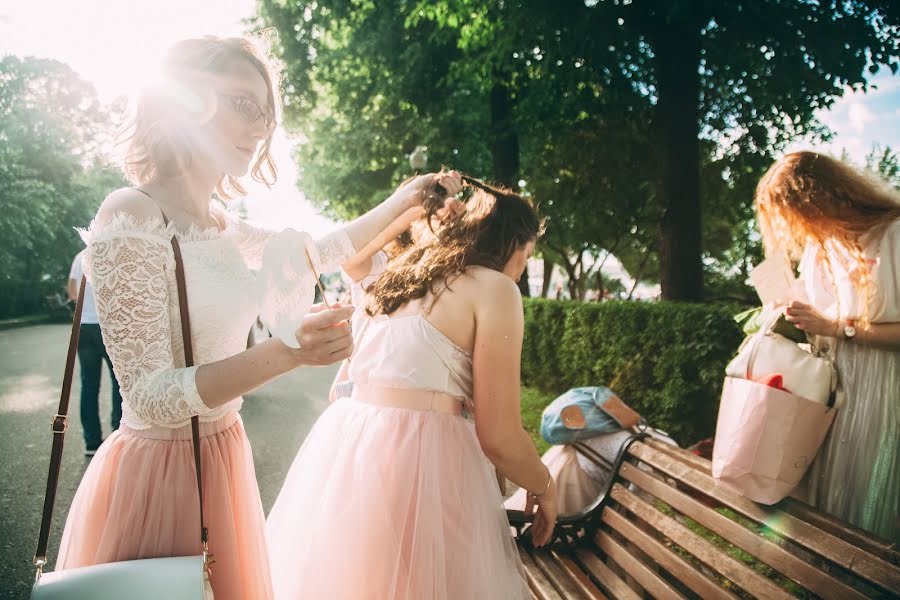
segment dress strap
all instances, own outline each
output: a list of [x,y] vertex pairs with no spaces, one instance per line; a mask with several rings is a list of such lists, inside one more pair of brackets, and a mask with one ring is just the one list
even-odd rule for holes
[[433,292],[432,296],[427,305],[423,310],[426,315],[430,314],[436,302],[440,296],[448,287],[447,283],[443,282],[442,286],[440,288],[437,292]]

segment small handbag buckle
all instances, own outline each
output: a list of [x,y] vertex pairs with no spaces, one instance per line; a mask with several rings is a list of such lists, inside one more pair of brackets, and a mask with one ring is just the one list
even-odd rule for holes
[[47,564],[47,560],[46,556],[40,557],[36,555],[33,559],[33,564],[36,568],[35,583],[39,581],[42,575],[43,571],[43,567]]
[[63,434],[66,432],[68,425],[68,421],[67,416],[58,414],[53,418],[51,429],[54,434]]

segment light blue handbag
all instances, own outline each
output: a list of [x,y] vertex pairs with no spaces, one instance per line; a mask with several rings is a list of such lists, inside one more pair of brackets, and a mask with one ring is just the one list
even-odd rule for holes
[[640,415],[627,406],[616,394],[606,387],[583,387],[571,389],[558,397],[546,407],[542,415],[541,434],[548,443],[556,445],[571,444],[581,440],[608,433],[629,429],[642,421]]

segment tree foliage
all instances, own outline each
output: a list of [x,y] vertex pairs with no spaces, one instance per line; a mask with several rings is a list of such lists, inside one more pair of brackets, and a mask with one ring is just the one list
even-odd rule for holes
[[121,176],[100,161],[101,150],[111,130],[110,111],[100,103],[93,88],[66,65],[52,60],[6,56],[0,60],[0,218],[0,237],[5,241],[0,250],[1,285],[4,301],[0,309],[0,318],[43,310],[45,294],[63,289],[71,260],[83,245],[73,228],[86,226],[103,197],[112,189],[121,185]]
[[595,1],[505,0],[383,1],[263,0],[259,6],[259,23],[279,30],[278,50],[286,64],[287,123],[305,142],[298,151],[302,188],[331,217],[351,217],[369,207],[410,172],[405,158],[416,145],[427,145],[432,168],[444,164],[515,185],[521,178],[548,218],[548,233],[540,249],[577,279],[594,276],[577,265],[582,254],[595,259],[612,250],[632,274],[649,281],[661,281],[666,299],[702,299],[705,271],[711,297],[736,295],[720,285],[730,278],[739,278],[760,251],[752,230],[752,189],[762,172],[790,141],[826,139],[830,132],[814,117],[848,89],[867,89],[866,73],[885,65],[897,71],[900,17],[892,3],[872,0],[821,3],[805,0]]

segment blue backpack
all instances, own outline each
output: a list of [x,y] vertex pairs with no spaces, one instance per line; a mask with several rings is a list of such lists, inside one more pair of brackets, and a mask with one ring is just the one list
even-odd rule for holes
[[641,416],[625,404],[616,394],[606,387],[583,387],[571,389],[558,397],[546,407],[542,415],[541,434],[548,443],[555,445],[571,444],[581,440],[604,434],[631,428],[641,422]]

